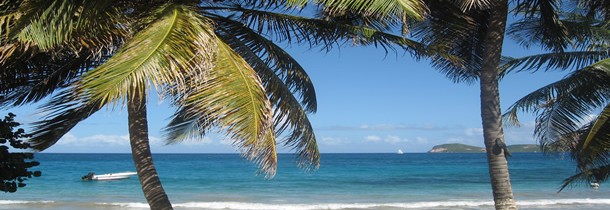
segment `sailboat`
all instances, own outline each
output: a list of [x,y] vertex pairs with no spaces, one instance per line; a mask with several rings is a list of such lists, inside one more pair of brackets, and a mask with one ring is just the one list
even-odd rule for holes
[[404,152],[400,149],[398,149],[397,154],[404,154]]

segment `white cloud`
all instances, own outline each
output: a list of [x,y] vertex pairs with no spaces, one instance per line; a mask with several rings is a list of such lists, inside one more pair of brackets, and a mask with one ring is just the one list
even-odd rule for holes
[[59,145],[66,145],[75,144],[79,142],[77,137],[74,135],[68,132],[56,143]]
[[367,136],[364,138],[366,142],[372,142],[377,143],[382,142],[392,144],[397,144],[405,142],[409,142],[409,140],[408,139],[404,139],[399,136],[393,135],[387,135],[387,136],[382,138],[382,137],[371,135],[372,136]]
[[[52,147],[49,151],[56,152],[56,151],[65,152],[67,151],[72,152],[130,152],[130,146],[129,135],[108,135],[100,134],[82,137],[77,136],[73,133],[67,133],[57,142],[56,146]],[[176,148],[184,148],[179,150],[198,151],[195,149],[208,148],[212,148],[217,150],[221,147],[225,152],[226,148],[231,148],[231,140],[224,140],[217,141],[207,137],[201,138],[194,140],[188,140],[168,146],[163,138],[149,135],[150,147],[156,151],[176,151]]]
[[[213,142],[214,141],[210,138],[208,137],[204,137],[201,139],[191,139],[181,142],[180,144],[191,146],[204,145],[212,144]],[[224,143],[221,139],[220,144],[224,144]],[[230,145],[230,142],[229,143]]]
[[392,144],[396,144],[404,141],[405,142],[408,140],[404,140],[399,137],[399,136],[390,135],[388,136],[384,139],[384,141],[389,143]]
[[318,130],[324,130],[345,131],[390,131],[413,130],[443,130],[454,129],[454,128],[438,126],[431,124],[384,124],[370,125],[364,124],[356,126],[349,125],[345,126],[345,125],[332,126],[319,128]]
[[[57,143],[59,145],[87,146],[100,145],[129,145],[129,135],[107,135],[99,134],[91,136],[83,137],[79,137],[71,133],[68,133],[62,137]],[[156,141],[151,140],[151,143]],[[155,137],[150,138],[153,139]]]
[[366,136],[365,139],[366,141],[373,142],[379,142],[383,139],[381,137],[377,136]]
[[537,143],[535,139],[534,138],[534,134],[535,122],[531,121],[532,122],[526,122],[520,123],[520,127],[512,126],[506,127],[504,130],[504,134],[507,144],[533,144]]
[[331,145],[340,145],[346,142],[346,140],[342,138],[327,137],[323,137],[322,136],[320,144]]
[[[361,125],[357,128],[361,129],[366,130],[370,128],[369,126],[365,124],[366,125]],[[344,128],[349,128],[347,127],[346,127]]]

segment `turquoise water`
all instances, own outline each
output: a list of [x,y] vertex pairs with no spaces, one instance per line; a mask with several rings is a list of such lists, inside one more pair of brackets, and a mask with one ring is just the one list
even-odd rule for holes
[[[280,154],[278,172],[275,178],[268,180],[262,176],[256,176],[256,167],[236,154],[155,154],[154,160],[165,189],[176,209],[492,209],[493,205],[485,155],[481,154],[323,154],[321,168],[310,174],[295,167],[293,155]],[[81,181],[80,177],[88,172],[105,173],[135,171],[130,154],[37,154],[36,158],[42,164],[35,170],[41,170],[44,176],[28,180],[28,186],[14,194],[0,193],[0,209],[146,209],[147,205],[142,193],[136,176],[126,180],[108,181]],[[572,174],[575,169],[571,161],[535,153],[516,153],[509,160],[514,193],[520,209],[605,209],[610,203],[610,189],[603,185],[597,191],[583,186],[567,189],[560,193],[556,193],[562,180]]]

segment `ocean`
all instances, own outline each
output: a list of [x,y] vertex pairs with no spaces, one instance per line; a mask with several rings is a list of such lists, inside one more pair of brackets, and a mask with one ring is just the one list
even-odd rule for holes
[[[485,154],[406,153],[402,155],[394,154],[323,154],[320,169],[313,172],[307,172],[296,167],[294,156],[290,154],[280,154],[277,175],[272,179],[267,179],[262,175],[257,175],[257,166],[235,154],[154,154],[154,160],[164,187],[175,209],[276,209],[299,210],[334,209],[494,209]],[[82,181],[81,177],[92,171],[98,174],[135,171],[130,154],[42,154],[36,154],[36,160],[42,164],[34,169],[41,170],[43,176],[27,180],[27,186],[14,193],[0,193],[0,209],[148,209],[136,175],[125,180],[105,181]],[[607,209],[610,204],[610,188],[602,184],[599,189],[592,189],[586,186],[576,186],[557,193],[562,180],[575,172],[574,163],[566,157],[545,155],[538,153],[516,153],[508,159],[514,196],[520,209]]]

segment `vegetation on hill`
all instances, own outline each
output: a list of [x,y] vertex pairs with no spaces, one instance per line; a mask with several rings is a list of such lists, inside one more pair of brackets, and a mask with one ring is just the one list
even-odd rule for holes
[[485,152],[485,148],[468,145],[456,143],[453,144],[447,144],[437,145],[432,148],[429,152],[430,153],[478,153]]
[[519,144],[517,145],[511,145],[507,146],[508,150],[512,153],[519,152],[541,152],[540,146],[535,144]]

